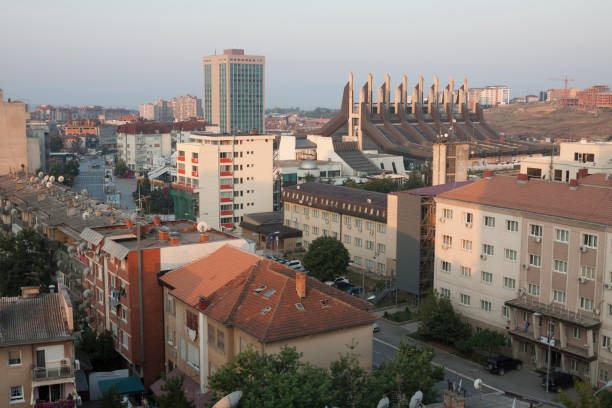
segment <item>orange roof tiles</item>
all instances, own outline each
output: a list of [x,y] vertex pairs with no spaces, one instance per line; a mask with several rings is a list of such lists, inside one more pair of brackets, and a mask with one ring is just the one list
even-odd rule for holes
[[599,174],[595,174],[587,176],[583,178],[579,179],[579,183],[584,185],[601,187],[605,187],[612,188],[612,175],[600,173]]
[[[314,278],[306,277],[306,295],[303,299],[298,296],[296,289],[296,271],[278,263],[226,246],[205,258],[165,275],[161,280],[173,287],[173,294],[193,305],[197,304],[200,296],[204,296],[206,304],[204,313],[213,319],[224,324],[232,325],[250,334],[263,342],[275,341],[372,323],[378,318],[366,311],[371,305],[360,299],[328,286]],[[299,310],[297,304],[302,304]]]
[[612,189],[588,186],[582,184],[575,190],[570,190],[569,184],[532,179],[523,184],[517,182],[516,177],[502,176],[495,176],[491,179],[483,179],[448,192],[441,194],[439,198],[456,200],[503,208],[507,208],[521,211],[607,225],[612,225]]

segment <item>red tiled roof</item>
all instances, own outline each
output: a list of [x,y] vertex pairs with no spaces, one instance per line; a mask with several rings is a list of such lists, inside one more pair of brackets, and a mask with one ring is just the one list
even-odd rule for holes
[[472,181],[464,181],[460,182],[455,182],[433,186],[424,187],[389,193],[393,195],[402,194],[410,194],[424,196],[436,196],[459,187],[463,186],[467,184],[472,183]]
[[[174,288],[172,293],[189,304],[196,305],[200,296],[204,296],[207,305],[204,314],[221,323],[234,326],[250,334],[263,342],[275,341],[372,323],[378,318],[365,310],[372,306],[367,302],[331,287],[313,278],[306,277],[306,296],[300,299],[296,290],[296,271],[277,262],[225,246],[207,257],[162,276],[161,280]],[[303,310],[298,310],[297,303],[301,303]]]
[[612,175],[608,174],[598,173],[600,174],[595,174],[587,176],[583,178],[579,179],[579,183],[585,185],[592,186],[605,187],[612,188]]
[[202,120],[198,120],[194,118],[185,121],[175,122],[170,125],[173,130],[188,131],[196,131],[194,130],[202,131],[206,131],[206,122]]
[[583,184],[583,179],[576,190],[571,190],[569,184],[532,179],[523,184],[517,182],[517,177],[501,176],[494,176],[493,178],[480,180],[439,195],[439,198],[449,199],[540,214],[565,218],[587,222],[612,225],[612,189],[587,186]]
[[137,121],[118,126],[117,133],[136,134],[153,134],[157,133],[162,134],[169,133],[169,128],[165,123],[150,121]]

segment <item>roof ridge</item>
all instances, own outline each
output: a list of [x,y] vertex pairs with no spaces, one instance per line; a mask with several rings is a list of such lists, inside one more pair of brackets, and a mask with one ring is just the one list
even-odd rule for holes
[[236,300],[236,301],[232,307],[232,309],[223,323],[233,322],[233,318],[244,298],[249,284],[253,282],[254,278],[255,272],[262,262],[261,258],[256,264],[252,266],[244,283],[241,292]]
[[[279,309],[280,302],[282,298],[285,294],[285,290],[287,286],[288,281],[291,279],[289,276],[285,275],[285,281],[282,289],[277,300],[275,308],[269,323],[266,326],[266,328],[264,334],[264,338],[268,338],[268,333],[272,324],[276,319],[275,319]],[[269,267],[268,270],[272,270]]]

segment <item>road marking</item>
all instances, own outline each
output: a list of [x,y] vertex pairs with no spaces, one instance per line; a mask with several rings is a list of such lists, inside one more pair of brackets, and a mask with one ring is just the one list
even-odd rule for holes
[[[432,361],[432,365],[440,367],[449,372],[467,379],[468,380],[473,382],[476,380],[469,376],[464,374],[445,366],[438,363]],[[374,337],[374,340],[389,347],[399,351],[398,347],[392,344]],[[495,387],[488,385],[483,382],[482,385],[496,392],[505,393],[505,392]]]

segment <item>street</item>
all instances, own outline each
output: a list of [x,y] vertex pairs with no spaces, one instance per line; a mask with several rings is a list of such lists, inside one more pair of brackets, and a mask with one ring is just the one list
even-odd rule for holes
[[[85,189],[92,196],[101,201],[105,201],[106,199],[103,188],[104,170],[104,158],[99,156],[93,157],[87,157],[83,156],[80,160],[80,172],[75,181],[74,188],[77,192]],[[124,179],[112,176],[116,189],[120,194],[120,208],[130,210],[135,208],[135,204],[132,198],[132,194],[136,189],[136,179]],[[96,168],[92,167],[97,164],[101,167]]]
[[[557,397],[558,393],[547,393],[540,385],[540,376],[526,367],[519,371],[511,371],[502,376],[491,374],[478,364],[439,349],[435,349],[434,364],[444,367],[446,380],[437,384],[440,394],[447,386],[447,380],[458,383],[462,378],[462,386],[468,396],[493,392],[509,392],[526,397],[535,397],[539,399],[549,401]],[[374,334],[373,357],[373,365],[379,365],[384,359],[394,356],[401,341],[416,345],[422,345],[421,343],[407,336],[409,330],[401,326],[394,325],[381,319],[377,322],[380,327],[380,331]],[[483,388],[479,391],[475,391],[473,385],[475,378],[483,380]]]

